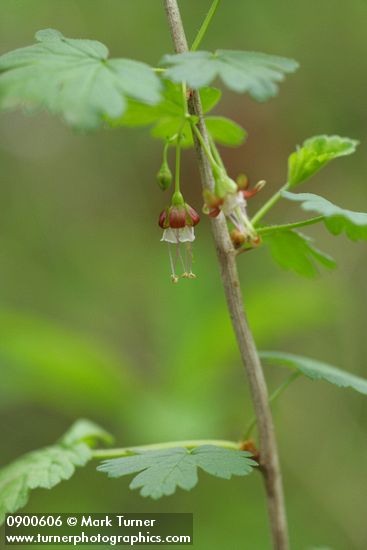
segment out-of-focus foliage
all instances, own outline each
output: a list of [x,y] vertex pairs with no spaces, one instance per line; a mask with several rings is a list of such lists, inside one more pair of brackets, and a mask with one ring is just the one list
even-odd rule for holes
[[211,84],[218,75],[226,86],[231,90],[242,93],[247,92],[257,101],[266,101],[277,94],[278,88],[276,84],[284,79],[284,75],[295,71],[298,67],[298,63],[293,60],[255,52],[217,50],[214,54],[206,51],[192,52],[174,55],[167,55],[163,58],[162,63],[169,66],[166,73],[169,78],[177,82],[186,81],[192,88],[199,88]]
[[[33,319],[65,335],[48,351],[47,337],[36,340],[45,347],[43,378],[47,372],[46,352],[51,356],[48,377],[56,376],[51,386],[39,377],[39,359],[23,361],[23,374],[16,374],[8,393],[2,387],[11,369],[1,360],[1,392],[2,466],[34,448],[45,446],[68,427],[77,414],[89,417],[116,433],[118,446],[196,437],[239,438],[253,411],[226,311],[215,255],[205,217],[198,228],[194,251],[197,281],[174,288],[169,282],[166,253],[155,219],[167,202],[154,181],[161,162],[161,144],[152,142],[145,129],[118,128],[88,136],[78,136],[44,113],[31,118],[9,113],[0,119],[0,285],[2,311]],[[233,177],[245,171],[252,181],[267,179],[267,188],[249,204],[250,214],[288,178],[284,168],[289,152],[307,136],[324,133],[354,136],[362,142],[355,155],[334,163],[304,184],[304,191],[320,193],[351,210],[365,210],[367,203],[365,186],[367,129],[365,102],[367,75],[355,67],[364,65],[367,49],[365,34],[366,5],[358,0],[345,3],[317,3],[317,17],[308,3],[265,1],[249,3],[225,0],[202,47],[268,51],[299,60],[301,68],[282,85],[277,99],[261,106],[245,96],[227,94],[212,114],[231,117],[249,132],[242,149],[222,151]],[[367,541],[362,512],[367,504],[364,483],[367,458],[365,398],[353,392],[339,391],[326,384],[311,384],[300,379],[274,408],[285,479],[292,544],[295,548],[330,547],[336,550],[365,549]],[[366,377],[366,248],[343,239],[332,239],[321,224],[306,230],[336,259],[339,268],[311,280],[300,279],[273,266],[264,246],[239,257],[249,317],[259,348],[302,353]],[[180,492],[166,500],[152,502],[128,490],[129,480],[124,478],[110,482],[96,472],[94,463],[51,491],[34,491],[28,511],[69,511],[71,501],[75,512],[121,510],[194,512],[197,519],[195,545],[200,550],[218,550],[245,540],[249,548],[264,550],[271,547],[264,524],[266,512],[259,475],[225,481],[205,476],[192,493]],[[92,37],[110,46],[111,57],[136,58],[153,65],[172,47],[162,6],[151,0],[110,0],[107,10],[99,1],[34,0],[30,3],[2,0],[0,10],[0,51],[5,52],[30,44],[37,28],[58,27],[65,36]],[[199,209],[202,201],[195,159],[187,153],[182,181],[188,202]],[[208,1],[181,2],[188,37],[192,40],[208,7]],[[57,375],[54,357],[70,365],[69,336],[103,360],[73,360],[66,376]],[[294,221],[295,205],[283,200],[266,221]],[[267,368],[266,373],[271,390],[283,380],[282,370]],[[27,392],[22,390],[24,375],[28,381]],[[9,318],[9,334],[16,323]]]
[[24,401],[51,406],[58,411],[75,415],[99,413],[111,418],[116,414],[124,396],[130,392],[133,382],[133,373],[127,369],[121,369],[121,359],[106,346],[86,336],[80,336],[74,332],[59,326],[50,320],[14,311],[1,310],[0,315],[0,355],[2,382],[0,389],[1,403],[2,408],[8,407],[11,403],[20,403]]
[[[126,113],[122,117],[108,120],[111,127],[127,126],[125,127],[152,126],[151,135],[164,141],[170,141],[172,146],[176,142],[178,131],[183,133],[179,144],[184,148],[193,146],[192,132],[190,124],[186,117],[183,101],[182,86],[164,79],[163,100],[157,105],[148,105],[137,101],[129,100]],[[245,130],[235,122],[225,117],[219,116],[206,116],[208,130],[213,140],[217,143],[228,146],[239,146],[244,142],[246,135]],[[203,111],[206,114],[216,107],[221,98],[222,94],[218,88],[202,88],[200,94]]]
[[338,207],[323,197],[314,194],[306,193],[299,194],[291,193],[285,191],[281,194],[286,199],[301,203],[302,209],[308,212],[313,212],[320,216],[323,216],[326,227],[333,235],[338,235],[344,232],[352,240],[367,239],[367,213],[355,212]]
[[147,65],[126,59],[108,59],[108,49],[98,41],[65,38],[60,32],[52,29],[46,29],[35,33],[38,44],[4,54],[0,59],[0,108],[10,109],[21,105],[34,110],[45,108],[52,113],[61,114],[70,125],[82,129],[92,129],[101,125],[105,117],[113,118],[121,116],[126,106],[125,95],[149,103],[157,103],[160,99],[160,82],[158,78]]
[[111,436],[96,425],[88,421],[82,420],[76,422],[64,436],[55,445],[26,454],[0,471],[0,525],[4,522],[6,513],[13,513],[25,506],[28,500],[30,491],[38,488],[51,489],[64,480],[70,479],[74,473],[76,468],[85,466],[92,456],[90,448],[101,442],[111,443]]
[[[182,87],[180,84],[176,84],[168,80],[163,80],[164,87],[162,93],[162,100],[156,105],[148,105],[137,101],[129,100],[127,110],[121,118],[112,119],[110,122],[112,126],[125,126],[129,127],[150,125],[157,122],[162,119],[169,121],[172,126],[176,125],[175,134],[184,121],[185,113],[183,102]],[[200,93],[204,113],[207,113],[217,105],[221,98],[222,94],[220,90],[216,88],[203,88]]]
[[262,352],[260,357],[271,364],[297,369],[310,379],[315,380],[323,380],[342,388],[351,388],[358,392],[367,395],[367,380],[347,372],[341,370],[335,367],[310,358],[279,352]]

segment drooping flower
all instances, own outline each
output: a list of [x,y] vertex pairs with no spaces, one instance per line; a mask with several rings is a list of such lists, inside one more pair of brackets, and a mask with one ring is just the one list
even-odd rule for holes
[[244,196],[243,192],[240,190],[235,193],[226,195],[222,203],[221,209],[228,220],[232,222],[236,229],[246,238],[255,236],[255,232],[248,217],[247,210],[247,201]]
[[183,271],[182,278],[188,278],[192,279],[196,277],[192,271],[192,263],[193,259],[192,250],[192,243],[195,239],[194,227],[199,223],[200,217],[196,210],[184,201],[183,195],[179,192],[175,192],[173,196],[171,205],[163,210],[159,217],[159,225],[163,230],[163,235],[161,241],[168,243],[171,271],[171,279],[173,283],[178,283],[179,277],[177,274],[178,264],[182,265]]
[[211,217],[217,217],[221,211],[233,225],[235,229],[231,233],[232,241],[235,247],[241,247],[246,241],[254,245],[258,244],[259,239],[247,213],[247,200],[256,195],[265,185],[264,181],[258,182],[254,188],[250,190],[248,188],[248,180],[246,176],[241,176],[236,183],[226,175],[222,176],[220,179],[216,179],[215,192],[207,191],[204,192],[204,212]]

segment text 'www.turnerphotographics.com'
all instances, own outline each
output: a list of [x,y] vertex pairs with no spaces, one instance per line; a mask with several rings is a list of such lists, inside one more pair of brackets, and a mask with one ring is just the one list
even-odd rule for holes
[[27,514],[7,515],[5,530],[5,545],[44,545],[48,544],[73,546],[106,544],[112,546],[123,545],[134,546],[162,544],[177,545],[193,545],[193,514],[124,514],[120,513],[94,514],[71,514]]

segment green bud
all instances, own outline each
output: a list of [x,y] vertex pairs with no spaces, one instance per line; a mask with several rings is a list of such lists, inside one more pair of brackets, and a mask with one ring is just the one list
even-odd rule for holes
[[157,181],[160,188],[163,191],[168,190],[171,185],[173,180],[173,176],[171,171],[167,162],[163,162],[163,163],[157,175]]

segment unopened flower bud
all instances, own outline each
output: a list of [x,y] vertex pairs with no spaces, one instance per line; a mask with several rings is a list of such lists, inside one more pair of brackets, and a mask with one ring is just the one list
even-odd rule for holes
[[161,190],[164,191],[168,189],[171,185],[173,180],[173,176],[171,171],[167,162],[163,162],[163,163],[157,175],[157,182]]

